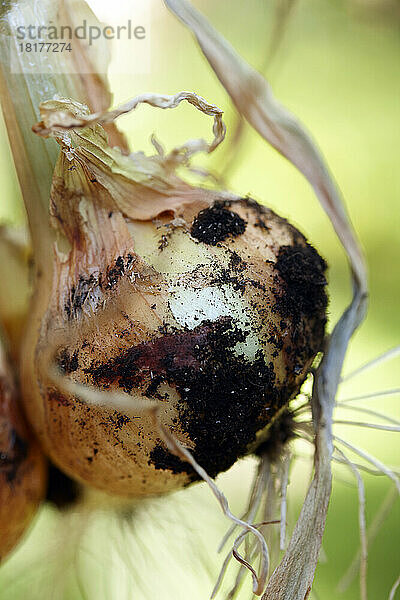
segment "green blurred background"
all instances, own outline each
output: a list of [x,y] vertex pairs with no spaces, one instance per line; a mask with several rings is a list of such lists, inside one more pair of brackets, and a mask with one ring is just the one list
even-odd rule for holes
[[[302,0],[294,1],[279,37],[279,47],[271,60],[266,60],[283,11],[291,3],[284,1],[197,0],[196,5],[255,68],[264,68],[276,96],[300,118],[318,142],[343,193],[350,216],[364,248],[368,261],[371,297],[368,318],[352,342],[345,365],[347,372],[400,343],[399,277],[400,249],[399,193],[400,189],[400,80],[399,3],[390,1]],[[149,502],[122,518],[100,512],[63,518],[50,508],[42,510],[24,546],[19,549],[0,571],[0,598],[110,598],[156,600],[208,598],[223,558],[216,554],[217,544],[227,525],[207,489],[198,486],[165,499]],[[244,195],[248,194],[287,217],[303,231],[329,262],[330,328],[351,297],[346,260],[327,219],[304,178],[246,126],[226,181],[227,188]],[[109,72],[115,105],[146,90],[168,94],[190,89],[223,108],[228,131],[226,142],[210,157],[200,157],[194,161],[216,173],[224,172],[237,116],[228,98],[188,32],[158,1],[152,2],[151,73],[131,77]],[[352,600],[359,597],[357,578],[342,595],[335,588],[358,548],[357,493],[354,477],[341,467],[336,472],[324,544],[323,561],[317,569],[314,598]],[[211,137],[211,121],[187,105],[170,112],[144,107],[119,121],[134,149],[153,153],[149,138],[153,131],[168,149],[194,137]],[[400,517],[398,503],[382,525],[370,549],[368,579],[370,600],[386,599],[400,569]],[[3,123],[0,130],[2,198],[0,204],[0,221],[23,222],[23,208]],[[400,446],[395,433],[338,425],[337,433],[391,465],[398,464]],[[344,397],[399,387],[399,358],[365,372],[342,386],[339,396]],[[255,464],[248,458],[218,480],[236,512],[242,510]],[[290,509],[292,520],[297,516],[310,470],[310,461],[298,461],[291,474]],[[383,477],[365,476],[368,524],[392,485]],[[378,398],[358,403],[399,418],[398,397]],[[346,411],[340,417],[363,421],[365,416]],[[248,586],[240,597],[249,598]]]

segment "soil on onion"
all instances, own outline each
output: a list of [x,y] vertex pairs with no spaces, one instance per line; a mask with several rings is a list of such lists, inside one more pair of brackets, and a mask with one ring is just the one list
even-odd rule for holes
[[[187,433],[194,446],[193,454],[197,462],[205,468],[211,477],[227,469],[241,456],[246,454],[249,444],[255,440],[256,434],[287,401],[289,391],[284,387],[276,385],[273,363],[266,364],[260,351],[252,362],[236,352],[235,345],[245,341],[248,334],[235,326],[231,317],[222,317],[216,321],[206,321],[192,330],[170,332],[150,342],[129,349],[107,363],[91,367],[86,371],[97,385],[117,384],[128,393],[135,387],[141,387],[146,374],[152,374],[144,394],[150,397],[156,397],[160,383],[167,383],[176,388],[180,398],[178,407],[180,428]],[[176,473],[188,472],[193,480],[197,478],[191,466],[178,459],[160,444],[154,448],[150,455],[150,460],[157,469],[168,469]]]
[[224,207],[224,203],[216,202],[214,205],[199,212],[193,222],[191,229],[191,235],[196,239],[206,244],[214,246],[219,242],[226,240],[229,237],[236,237],[244,233],[246,229],[246,221],[236,213]]

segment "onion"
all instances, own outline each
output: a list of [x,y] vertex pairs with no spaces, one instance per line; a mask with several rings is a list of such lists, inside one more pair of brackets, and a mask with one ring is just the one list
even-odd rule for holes
[[17,393],[0,339],[0,529],[1,533],[0,554],[0,562],[5,558],[19,540],[34,515],[39,504],[44,499],[46,482],[46,461],[37,444],[28,430],[18,403]]
[[212,478],[268,439],[270,425],[287,410],[288,403],[298,392],[323,341],[326,316],[325,262],[299,231],[282,218],[248,198],[192,186],[178,178],[167,159],[136,154],[126,156],[108,146],[102,126],[86,119],[83,106],[64,99],[42,104],[43,121],[34,130],[55,137],[63,148],[53,178],[50,214],[58,235],[51,276],[39,277],[23,356],[22,379],[25,410],[50,459],[70,476],[112,494],[135,497],[163,493],[186,485],[197,478],[191,466],[168,451],[150,414],[133,415],[88,404],[54,377],[51,366],[55,364],[68,381],[105,391],[130,394],[133,411],[137,402],[159,403],[159,421],[184,445]]

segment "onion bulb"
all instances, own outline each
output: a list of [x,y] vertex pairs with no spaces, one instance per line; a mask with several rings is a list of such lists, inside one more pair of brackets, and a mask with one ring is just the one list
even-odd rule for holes
[[58,125],[53,111],[76,115],[86,114],[83,106],[63,99],[44,103],[39,130],[57,139],[62,149],[54,174],[50,204],[51,220],[58,235],[47,273],[38,278],[23,354],[22,379],[24,402],[29,419],[51,460],[71,477],[112,494],[135,497],[158,494],[185,486],[197,478],[193,468],[168,451],[151,417],[91,406],[60,384],[51,373],[54,364],[67,380],[107,392],[125,392],[136,402],[159,402],[158,418],[191,453],[212,478],[268,440],[269,431],[297,393],[323,343],[327,301],[324,261],[296,228],[270,210],[247,197],[191,186],[178,177],[164,156],[146,157],[141,152],[128,156],[108,147],[103,128],[96,122],[83,129],[66,129]]
[[11,371],[6,359],[5,353],[0,342],[0,529],[1,533],[0,544],[0,562],[5,558],[19,540],[34,515],[39,504],[44,498],[46,490],[47,468],[46,461],[37,443],[29,432],[18,402],[18,398]]

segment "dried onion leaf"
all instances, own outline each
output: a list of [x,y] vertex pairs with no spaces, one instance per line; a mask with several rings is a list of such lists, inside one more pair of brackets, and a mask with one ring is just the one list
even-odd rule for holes
[[[187,164],[190,157],[197,152],[212,152],[223,139],[225,134],[225,126],[222,120],[222,111],[214,105],[208,103],[202,98],[191,92],[182,92],[173,96],[150,94],[142,94],[118,109],[100,114],[90,114],[86,106],[67,98],[60,98],[40,104],[41,121],[32,128],[40,137],[54,137],[63,149],[55,170],[53,185],[53,193],[57,194],[57,181],[62,182],[64,192],[75,193],[77,173],[73,175],[69,186],[65,175],[68,171],[68,162],[74,161],[75,168],[79,168],[81,181],[91,180],[99,184],[112,204],[111,209],[115,208],[131,219],[145,221],[153,219],[165,212],[171,212],[178,216],[188,207],[195,213],[206,207],[216,198],[237,199],[237,195],[219,191],[215,192],[204,188],[191,186],[176,175],[175,170],[181,164]],[[110,148],[103,128],[99,123],[106,124],[111,122],[120,115],[132,110],[141,103],[147,103],[160,108],[174,108],[185,100],[206,114],[214,117],[213,133],[215,139],[209,144],[203,139],[190,141],[165,156],[159,152],[153,156],[147,156],[139,151],[126,156],[117,148]]]

